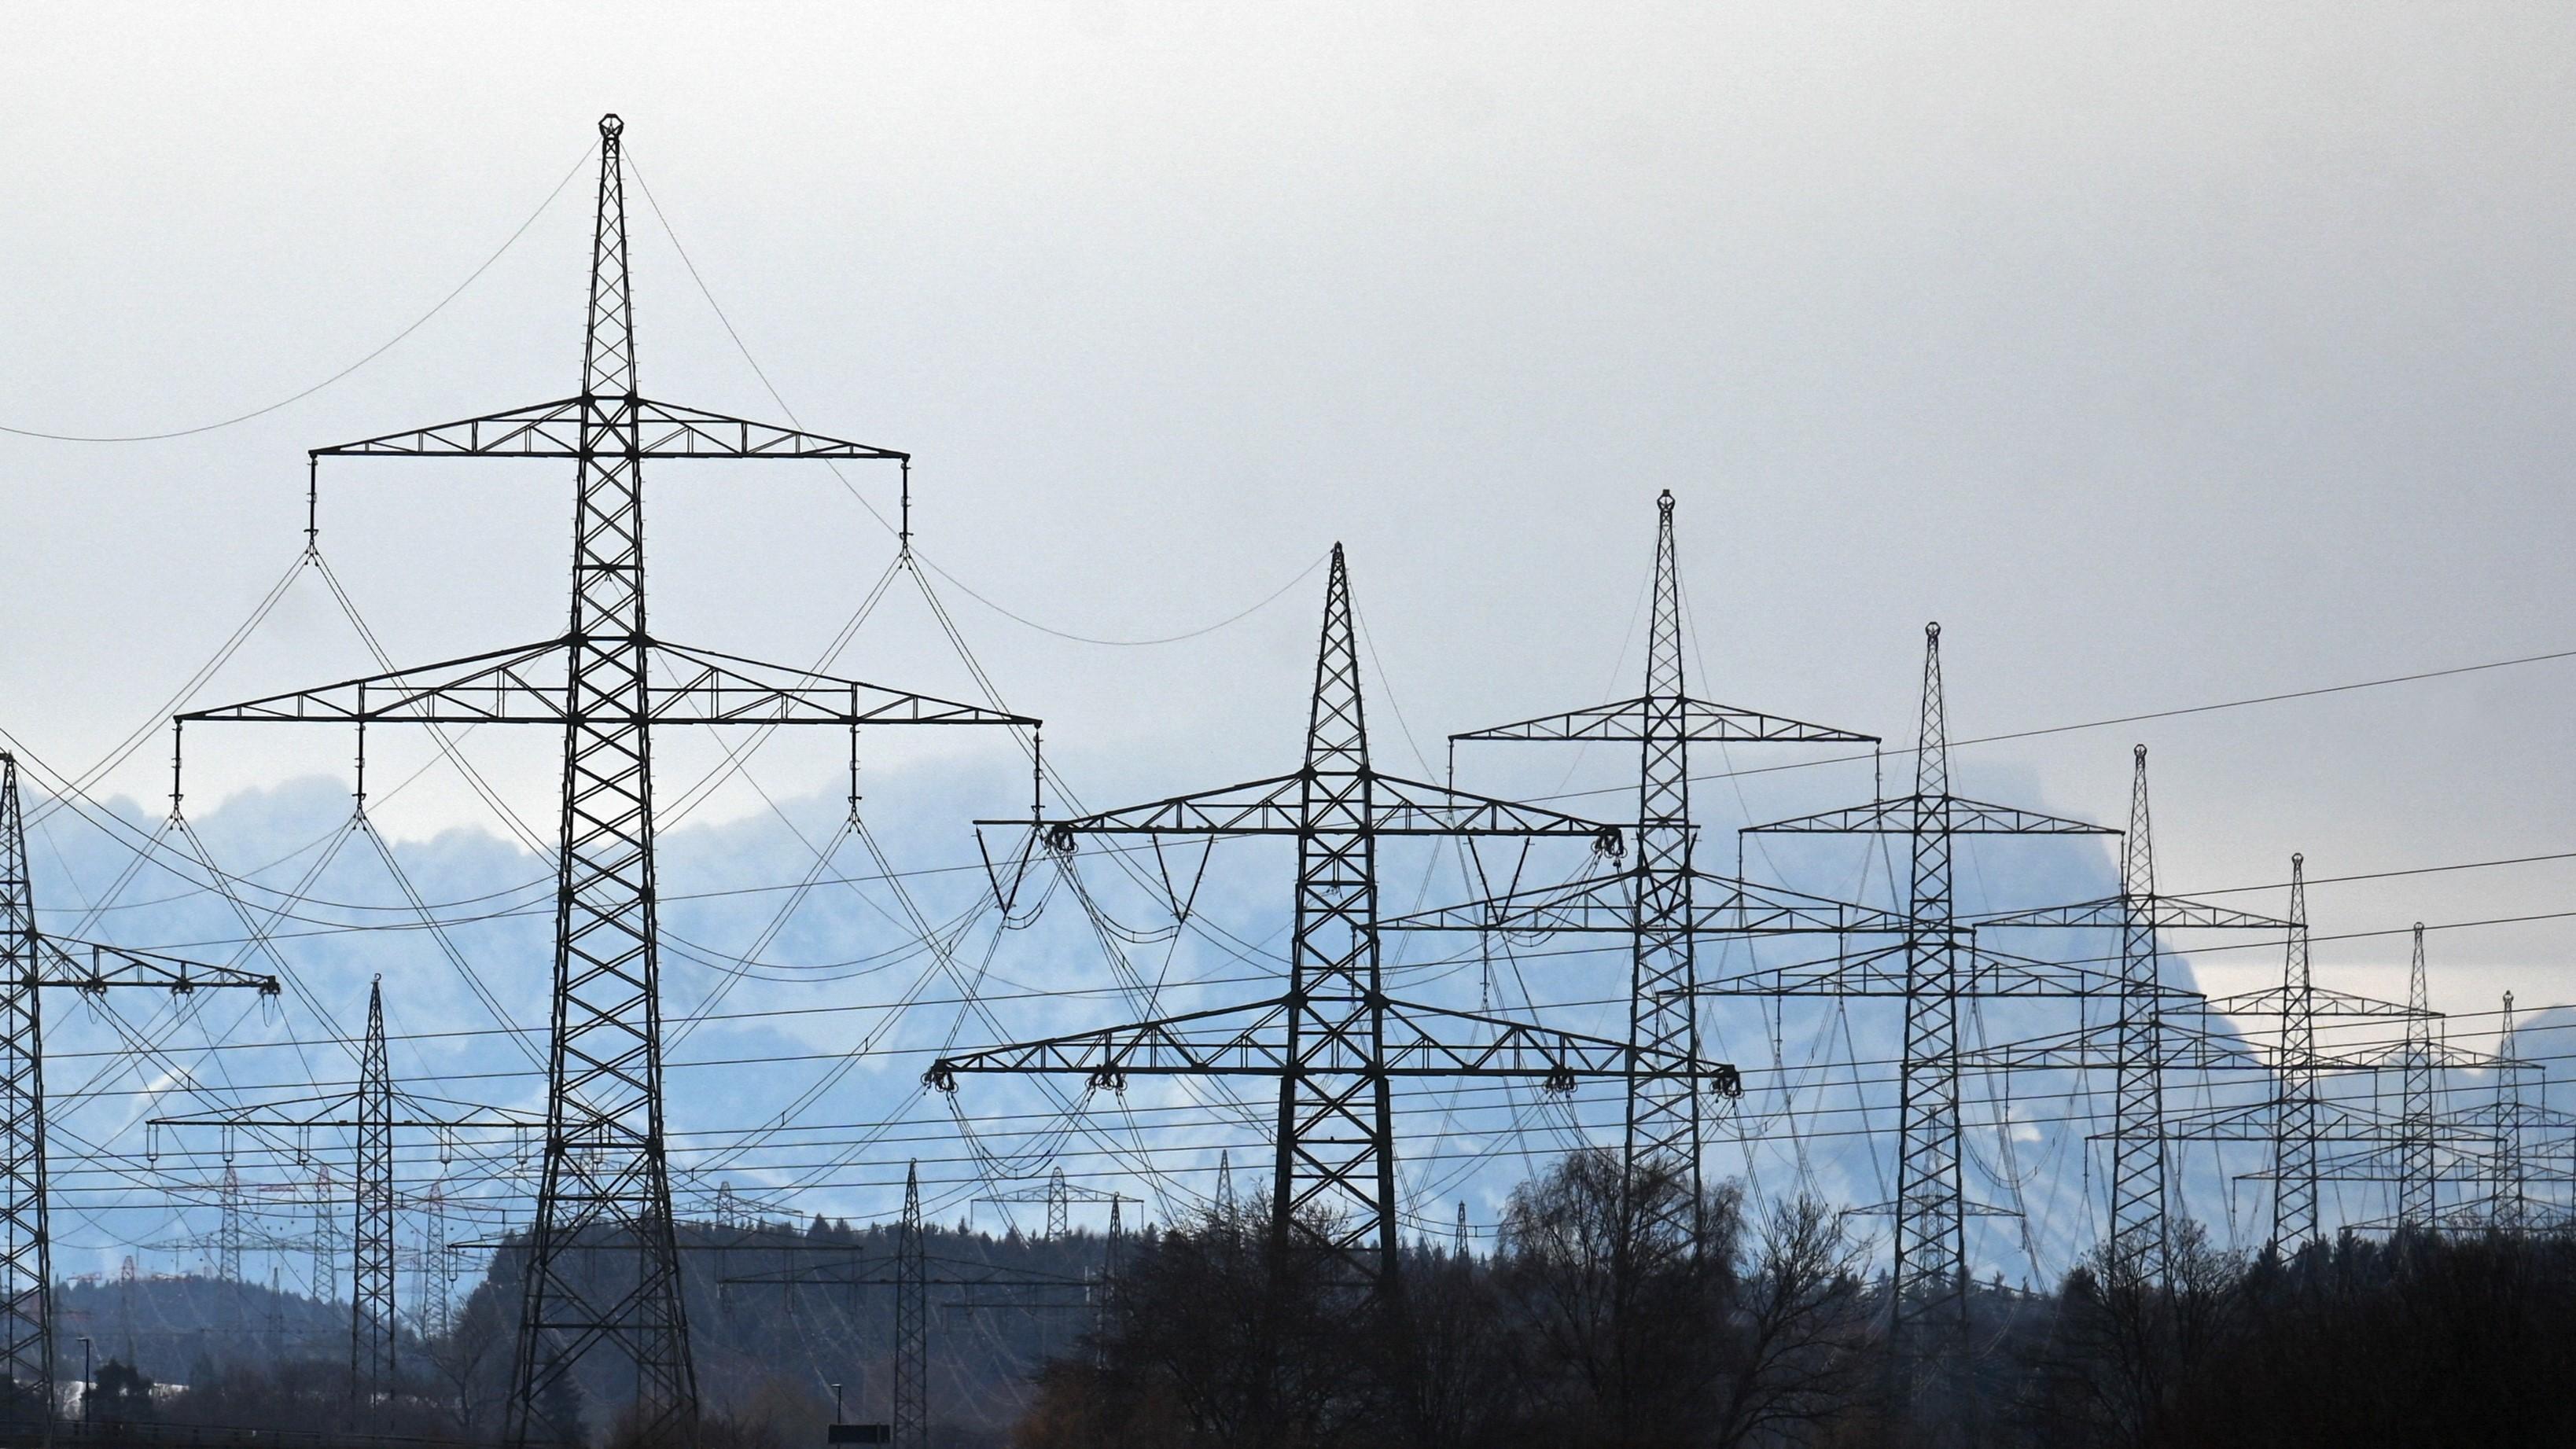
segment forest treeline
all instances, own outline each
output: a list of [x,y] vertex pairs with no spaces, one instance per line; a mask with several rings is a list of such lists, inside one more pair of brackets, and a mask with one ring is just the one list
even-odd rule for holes
[[1054,1361],[1016,1439],[1026,1449],[1183,1449],[1247,1446],[1439,1449],[1545,1444],[1563,1449],[1748,1449],[1752,1446],[1982,1445],[2032,1449],[2576,1443],[2576,1406],[2562,1389],[2576,1361],[2576,1243],[2562,1233],[2350,1237],[2288,1257],[2219,1252],[2194,1225],[2179,1225],[2164,1282],[2149,1285],[2098,1255],[2047,1294],[1972,1287],[1962,1354],[1892,1354],[1884,1285],[1863,1275],[1867,1249],[1840,1212],[1808,1199],[1754,1211],[1731,1185],[1697,1198],[1677,1175],[1646,1172],[1625,1183],[1615,1154],[1578,1151],[1513,1195],[1491,1255],[1412,1251],[1393,1307],[1362,1295],[1320,1250],[1273,1251],[1260,1208],[1210,1215],[1165,1236],[1126,1273],[1093,1356]]
[[[2180,1223],[2161,1282],[2144,1283],[2097,1256],[2045,1293],[1973,1285],[1961,1355],[1893,1354],[1885,1289],[1854,1219],[1811,1199],[1754,1207],[1730,1184],[1696,1194],[1674,1173],[1623,1174],[1615,1153],[1572,1153],[1513,1194],[1489,1252],[1411,1245],[1393,1294],[1369,1294],[1311,1232],[1276,1246],[1258,1199],[1122,1242],[1112,1291],[1102,1291],[1105,1241],[929,1229],[931,1442],[939,1449],[1288,1449],[1456,1449],[1541,1443],[1575,1449],[1976,1444],[2030,1449],[2575,1443],[2576,1240],[2563,1231],[2349,1237],[2290,1256],[2225,1252]],[[852,1420],[883,1420],[892,1366],[894,1233],[815,1220],[807,1225],[689,1226],[682,1251],[709,1449],[819,1444],[839,1382]],[[186,1367],[129,1343],[102,1375],[101,1412],[175,1424],[338,1429],[352,1426],[344,1332],[262,1350],[259,1335],[177,1334]],[[403,1388],[361,1415],[366,1431],[469,1443],[498,1436],[514,1335],[518,1253],[505,1250],[444,1331],[403,1338]],[[620,1443],[615,1367],[598,1362],[568,1392],[593,1444]],[[602,1274],[632,1270],[632,1259],[605,1243],[590,1257]]]

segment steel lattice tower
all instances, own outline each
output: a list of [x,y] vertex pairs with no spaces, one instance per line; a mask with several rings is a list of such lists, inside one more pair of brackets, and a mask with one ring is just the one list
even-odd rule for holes
[[1876,743],[1876,737],[1709,703],[1689,696],[1685,682],[1680,591],[1674,540],[1674,496],[1666,489],[1659,497],[1644,694],[1634,699],[1452,736],[1453,741],[1635,742],[1641,751],[1628,926],[1633,935],[1629,1038],[1631,1058],[1623,1133],[1623,1161],[1630,1172],[1652,1158],[1683,1166],[1696,1204],[1701,1164],[1702,1118],[1700,1094],[1685,1070],[1655,1064],[1688,1062],[1697,1056],[1696,941],[1701,932],[1694,900],[1696,831],[1690,814],[1689,747],[1697,743]]
[[328,1163],[316,1163],[314,1183],[314,1226],[310,1241],[312,1294],[317,1301],[328,1302],[332,1283],[337,1276],[336,1225],[333,1217],[336,1197],[333,1175]]
[[[580,392],[574,397],[313,451],[316,469],[322,457],[461,457],[571,460],[576,470],[569,629],[538,643],[182,716],[190,720],[531,724],[560,728],[564,739],[545,1142],[514,1361],[508,1440],[518,1445],[574,1427],[541,1423],[549,1388],[602,1345],[622,1353],[636,1368],[637,1431],[648,1439],[694,1421],[696,1411],[665,1150],[651,734],[660,725],[1004,724],[1035,727],[1035,719],[657,640],[646,629],[642,463],[662,459],[886,460],[909,466],[907,454],[644,398],[638,388],[620,119],[600,121],[600,162]],[[611,1240],[632,1244],[639,1270],[634,1282],[604,1284],[574,1263]]]
[[451,1325],[451,1262],[447,1246],[445,1189],[442,1181],[432,1183],[421,1199],[421,1244],[416,1272],[417,1332],[424,1339],[445,1336]]
[[2401,1228],[2431,1229],[2436,1220],[2436,1049],[2433,1039],[2424,923],[2418,922],[2413,927],[2407,1001],[2409,1016],[2402,1052],[2403,1094],[2400,1121],[2398,1218]]
[[[2270,1166],[2253,1176],[2273,1183],[2274,1243],[2293,1251],[2319,1235],[2319,1185],[2324,1181],[2394,1181],[2404,1175],[2380,1164],[2394,1143],[2402,1154],[2404,1122],[2324,1097],[2317,1086],[2326,1072],[2400,1069],[2420,1047],[2448,1060],[2452,1055],[2434,1045],[2422,997],[2404,1005],[2317,986],[2310,970],[2303,859],[2293,856],[2290,918],[2281,921],[2162,896],[2153,898],[2156,925],[2279,928],[2287,941],[2283,984],[2215,999],[2167,991],[2158,999],[2161,1064],[2167,1070],[2187,1063],[2208,1071],[2263,1071],[2270,1082],[2265,1095],[2253,1101],[2163,1114],[2155,1133],[2163,1143],[2190,1141],[2262,1143],[2270,1150]],[[2401,1038],[2376,1051],[2323,1050],[2316,1043],[2320,1020],[2337,1024],[2400,1021]],[[2209,1018],[2278,1021],[2278,1038],[2269,1052],[2249,1051],[2236,1031],[2212,1029]],[[2328,1140],[2363,1146],[2359,1155],[2329,1164],[2322,1159],[2319,1145]],[[2199,1018],[2197,1024],[2177,1019],[2185,1006]],[[2143,1116],[2133,1131],[2148,1130]]]
[[356,1150],[352,1317],[351,1391],[354,1410],[362,1414],[397,1387],[393,1127],[393,1096],[384,1027],[380,976],[371,986],[356,1106]]
[[279,988],[272,977],[50,937],[37,926],[18,770],[14,755],[0,752],[0,1335],[8,1380],[19,1396],[0,1415],[16,1415],[25,1405],[49,1423],[52,1415],[55,1354],[52,1314],[46,1104],[43,1088],[41,990],[66,986],[93,996],[111,987],[157,987],[181,996],[201,987],[248,987],[273,997]]
[[1070,1206],[1074,1200],[1110,1203],[1114,1219],[1123,1196],[1117,1192],[1068,1182],[1061,1166],[1055,1166],[1044,1184],[983,1195],[976,1201],[1008,1204],[1038,1202],[1045,1206],[1046,1241],[1062,1241],[1070,1235]]
[[2167,1249],[2163,1081],[2165,1050],[2146,745],[2135,745],[2130,819],[2121,850],[2121,984],[2118,1015],[2119,1063],[2116,1073],[2110,1246],[2115,1261],[2151,1281],[2162,1276]]
[[0,1071],[5,1073],[8,1098],[5,1121],[0,1121],[0,1151],[5,1151],[6,1217],[0,1224],[0,1269],[6,1272],[7,1369],[14,1387],[39,1394],[50,1421],[54,1384],[50,1303],[50,1245],[46,1177],[45,1108],[42,1085],[38,936],[14,758],[0,758],[0,874],[0,950],[5,950],[8,990],[0,998]]
[[891,1409],[891,1430],[894,1449],[927,1449],[927,1264],[917,1162],[908,1163],[904,1202],[897,1235],[896,1321],[896,1360]]
[[2146,746],[2134,746],[2130,814],[2121,849],[2121,893],[2108,901],[1982,917],[1974,924],[1983,928],[2115,926],[2120,933],[2120,971],[2116,988],[2117,1012],[2108,1060],[2091,1050],[2082,1032],[2068,1049],[2033,1051],[2021,1044],[1971,1055],[1974,1061],[1997,1056],[2011,1065],[2047,1068],[2108,1066],[2116,1076],[2108,1246],[2117,1269],[2150,1282],[2162,1277],[2168,1246],[2167,1193],[2169,1122],[2163,1093],[2165,1074],[2186,1062],[2205,1068],[2241,1065],[2208,1034],[2176,1019],[2178,1009],[2206,1004],[2199,996],[2163,985],[2160,936],[2171,929],[2286,931],[2288,922],[2206,902],[2161,894],[2156,885]]
[[219,1281],[236,1284],[242,1282],[243,1228],[241,1217],[241,1185],[237,1169],[228,1159],[219,1187],[219,1226],[215,1241],[216,1251],[215,1275]]
[[6,1271],[7,1370],[13,1385],[40,1393],[50,1418],[54,1382],[50,1325],[50,1244],[45,1173],[45,1124],[42,1082],[38,938],[14,758],[0,756],[0,811],[0,944],[10,989],[0,996],[0,1072],[5,1072],[9,1098],[5,1121],[0,1121],[0,1171],[6,1177],[6,1219],[0,1223],[0,1271]]
[[[1909,884],[1902,945],[1904,1025],[1900,1065],[1900,1131],[1890,1310],[1901,1356],[1920,1356],[1925,1329],[1941,1334],[1950,1353],[1963,1347],[1967,1308],[1966,1220],[1971,1213],[1962,1170],[1960,1002],[1978,995],[2047,995],[2087,989],[2078,976],[2041,969],[2024,973],[2027,989],[1999,978],[1956,916],[1953,883],[1955,837],[1962,834],[2062,836],[2111,834],[2105,827],[1957,797],[1951,791],[1939,624],[1926,625],[1915,784],[1910,796],[1748,828],[1747,833],[1904,835],[1909,839]],[[1805,989],[1839,989],[1851,971],[1838,966]],[[2044,978],[2063,974],[2071,985]]]
[[2283,1010],[2273,1109],[2273,1218],[2275,1243],[2292,1252],[2316,1240],[2319,1230],[2319,1060],[2315,1035],[2315,998],[2302,855],[2291,856],[2289,927],[2282,992]]
[[2497,1076],[2494,1104],[2494,1140],[2491,1171],[2490,1226],[2506,1232],[2519,1231],[2527,1222],[2529,1202],[2524,1160],[2524,1106],[2518,1074],[2522,1065],[2517,1056],[2514,996],[2510,991],[2503,994],[2501,1028],[2496,1056]]
[[[218,1128],[228,1135],[241,1131],[306,1133],[317,1127],[348,1129],[353,1135],[351,1253],[336,1270],[329,1263],[337,1245],[328,1165],[317,1166],[315,1232],[309,1241],[317,1286],[344,1272],[352,1289],[348,1397],[353,1423],[363,1425],[372,1405],[398,1391],[394,1130],[529,1127],[533,1120],[507,1111],[416,1098],[393,1085],[379,978],[371,983],[365,1035],[360,1045],[358,1083],[351,1092],[148,1119],[152,1126]],[[439,1187],[432,1186],[432,1209],[444,1211]],[[238,1233],[226,1253],[238,1252]]]
[[[1385,836],[1554,836],[1616,846],[1616,827],[1381,773],[1369,761],[1351,595],[1343,551],[1335,545],[1328,581],[1302,768],[1291,774],[1061,822],[1018,822],[1042,827],[1051,847],[1066,852],[1082,834],[1290,837],[1299,848],[1287,993],[1244,1007],[1221,1008],[940,1058],[924,1075],[930,1086],[951,1091],[959,1073],[1078,1073],[1094,1088],[1122,1089],[1128,1075],[1257,1077],[1275,1081],[1278,1095],[1270,1210],[1272,1243],[1283,1250],[1294,1234],[1312,1232],[1358,1284],[1392,1298],[1400,1261],[1391,1088],[1396,1078],[1517,1078],[1561,1090],[1581,1079],[1627,1078],[1633,1055],[1626,1044],[1389,998],[1382,985],[1377,908],[1377,843]],[[1732,1095],[1739,1085],[1732,1066],[1656,1056],[1648,1064]]]
[[[1929,1315],[1935,1304],[1956,1304],[1951,1313],[1964,1326],[1967,1270],[1965,1239],[1966,1202],[1961,1159],[1961,1100],[1957,1058],[1960,1045],[1954,905],[1952,821],[1946,807],[1926,818],[1919,807],[1911,839],[1910,910],[1916,929],[1909,937],[1907,1006],[1901,1055],[1900,1133],[1892,1295],[1900,1324],[1913,1304]],[[1918,801],[1946,800],[1950,795],[1944,691],[1940,671],[1937,625],[1927,629],[1915,796]]]

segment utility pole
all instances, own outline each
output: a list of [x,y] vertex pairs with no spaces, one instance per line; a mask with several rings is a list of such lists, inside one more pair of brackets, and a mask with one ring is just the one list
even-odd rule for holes
[[27,848],[18,767],[13,755],[0,752],[0,1348],[19,1403],[42,1403],[45,1424],[52,1423],[56,1357],[52,1307],[46,1107],[43,1084],[42,991],[66,987],[94,997],[114,988],[152,987],[181,997],[201,988],[250,988],[272,998],[280,990],[274,977],[50,936],[37,923]]
[[1635,698],[1451,736],[1451,742],[1531,741],[1636,743],[1639,747],[1639,785],[1634,857],[1622,873],[1628,930],[1633,937],[1629,1037],[1630,1057],[1623,1141],[1623,1169],[1632,1179],[1641,1165],[1656,1159],[1686,1174],[1691,1212],[1699,1200],[1702,1135],[1701,1092],[1684,1066],[1698,1051],[1694,846],[1698,835],[1690,814],[1689,763],[1692,743],[1876,744],[1878,737],[1707,702],[1690,696],[1686,688],[1672,493],[1660,493],[1644,693]]
[[[1079,1075],[1091,1089],[1121,1090],[1130,1075],[1261,1078],[1278,1090],[1269,1231],[1280,1262],[1293,1234],[1309,1233],[1356,1285],[1395,1298],[1399,1258],[1392,1089],[1396,1079],[1499,1078],[1567,1091],[1581,1079],[1625,1079],[1634,1060],[1628,1044],[1392,999],[1382,988],[1376,851],[1386,836],[1557,837],[1617,849],[1617,827],[1385,774],[1370,764],[1349,581],[1343,550],[1333,548],[1302,766],[1289,774],[1060,822],[1013,822],[1043,829],[1050,848],[1067,853],[1080,835],[1279,836],[1298,842],[1288,989],[1270,999],[938,1058],[923,1079],[944,1092],[964,1073]],[[1740,1088],[1733,1067],[1657,1052],[1648,1064],[1731,1096]]]
[[[659,641],[647,631],[642,465],[664,459],[884,460],[908,469],[907,454],[648,399],[640,393],[631,299],[622,122],[612,114],[599,123],[600,164],[580,392],[569,398],[311,451],[314,471],[324,457],[461,457],[568,460],[576,467],[570,628],[541,642],[182,716],[181,720],[550,725],[564,734],[546,1135],[514,1363],[507,1437],[514,1446],[572,1431],[547,1419],[548,1391],[603,1344],[625,1355],[636,1368],[636,1431],[647,1439],[694,1424],[698,1398],[686,1333],[665,1144],[651,733],[660,725],[1038,724],[1026,717]],[[632,1242],[641,1279],[604,1292],[566,1258],[606,1233]]]

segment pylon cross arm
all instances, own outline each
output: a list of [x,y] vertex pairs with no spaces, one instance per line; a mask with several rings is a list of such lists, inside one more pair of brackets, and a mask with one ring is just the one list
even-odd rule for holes
[[2288,930],[2288,921],[2194,899],[2158,895],[2136,901],[2117,896],[2079,903],[2006,911],[1971,918],[1964,923],[1978,927],[2087,928],[2118,929],[2140,924],[2157,930],[2196,929]]
[[200,988],[248,988],[272,997],[281,989],[275,977],[178,958],[83,941],[39,937],[38,985],[70,988],[93,993],[109,988],[156,987],[182,995]]
[[[1783,963],[1734,973],[1696,986],[1694,994],[1702,996],[1841,995],[1875,997],[1907,997],[1921,989],[1909,977],[1909,960],[1918,943],[1900,942],[1803,962]],[[2119,976],[2072,965],[2036,960],[1995,951],[1967,938],[1962,927],[1946,949],[1954,954],[1956,996],[2004,999],[2066,999],[2113,996],[2124,988]],[[2198,995],[2180,989],[2159,987],[2156,994],[2172,1001],[2174,1010],[2200,1003]]]
[[387,1117],[370,1117],[363,1112],[353,1092],[331,1097],[310,1097],[149,1118],[148,1125],[178,1127],[224,1126],[273,1130],[315,1127],[387,1127],[401,1129],[462,1129],[491,1130],[544,1127],[543,1117],[499,1108],[469,1106],[455,1112],[420,1111],[407,1104]]
[[[1634,934],[1639,928],[1638,903],[1642,872],[1635,867],[1606,875],[1516,890],[1477,901],[1450,905],[1382,920],[1380,930],[1427,931],[1493,931],[1530,936],[1566,932]],[[1692,891],[1687,918],[1668,923],[1674,931],[1695,936],[1902,933],[1906,920],[1896,913],[1693,869],[1683,871]]]
[[[2300,993],[2309,999],[2296,1005],[2302,1014],[2317,1018],[2401,1019],[2410,1017],[2439,1018],[2442,1012],[2418,1012],[2402,1004],[2312,985]],[[2229,1016],[2287,1015],[2291,1010],[2290,992],[2285,987],[2269,987],[2258,990],[2208,1000],[2206,1009],[2214,1014]]]
[[1636,742],[1649,741],[1827,743],[1878,743],[1878,737],[1687,697],[1647,698],[1641,697],[1453,735],[1452,741],[1549,741]]
[[649,399],[630,400],[623,398],[573,397],[312,450],[312,456],[580,458],[597,455],[597,444],[586,435],[612,423],[636,429],[636,458],[898,460],[908,456],[901,452]]
[[[1291,1062],[1286,1029],[1302,1004],[1284,996],[1248,1005],[1214,1009],[941,1057],[923,1075],[926,1085],[951,1091],[959,1074],[1083,1074],[1092,1085],[1119,1089],[1128,1076],[1279,1076],[1292,1072],[1336,1072],[1332,1063]],[[1632,1054],[1642,1054],[1641,1069],[1698,1080],[1729,1096],[1741,1089],[1735,1067],[1658,1049],[1632,1049],[1624,1043],[1437,1007],[1388,1000],[1380,1002],[1383,1041],[1375,1064],[1356,1063],[1349,1069],[1360,1075],[1437,1078],[1472,1077],[1527,1079],[1562,1088],[1584,1079],[1626,1078]]]
[[1743,833],[1798,834],[1923,834],[1928,833],[2022,835],[2119,835],[2115,828],[1947,795],[1902,797],[1746,827]]
[[[2167,1115],[2162,1133],[2166,1140],[2271,1142],[2278,1135],[2278,1103],[2265,1101],[2181,1111]],[[2328,1098],[2315,1101],[2319,1137],[2347,1141],[2394,1141],[2397,1130],[2394,1124],[2380,1121],[2377,1115]]]
[[[1344,801],[1367,800],[1366,814],[1354,813],[1340,833],[1404,835],[1507,835],[1590,839],[1607,850],[1620,840],[1618,827],[1537,807],[1453,790],[1446,787],[1363,771],[1350,775],[1324,775]],[[1301,771],[1064,820],[977,820],[978,825],[1037,827],[1057,849],[1067,849],[1077,835],[1304,835],[1318,828],[1306,799],[1309,772]]]
[[[642,717],[631,719],[588,702],[581,717],[592,723],[735,725],[998,724],[1037,727],[1037,719],[985,707],[649,639],[644,641],[646,681]],[[577,642],[559,638],[184,714],[181,722],[300,722],[458,724],[564,724],[570,719],[568,683]]]
[[2269,1065],[2241,1042],[2213,1034],[2190,1031],[2163,1017],[2155,1021],[2157,1040],[2144,1061],[2137,1060],[2123,1039],[2125,1024],[2116,1020],[2097,1023],[2075,1030],[2016,1041],[1962,1049],[1956,1058],[1963,1070],[2116,1070],[2135,1064],[2170,1070],[2267,1070]]

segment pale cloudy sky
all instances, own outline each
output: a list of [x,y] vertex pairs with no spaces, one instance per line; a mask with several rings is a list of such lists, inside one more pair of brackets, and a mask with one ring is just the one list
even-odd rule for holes
[[[2573,24],[2564,6],[1396,6],[10,8],[1,72],[0,423],[50,432],[154,432],[232,415],[304,388],[392,337],[493,252],[619,110],[641,175],[767,377],[811,426],[914,451],[923,549],[965,585],[1059,630],[1127,639],[1185,631],[1244,609],[1346,540],[1384,685],[1379,750],[1403,765],[1450,731],[1626,692],[1654,491],[1674,489],[1707,688],[1722,699],[1908,737],[1921,622],[1946,624],[1958,734],[1988,734],[2576,647],[2567,593]],[[571,392],[588,222],[586,173],[436,320],[336,387],[238,428],[126,447],[0,438],[0,606],[11,626],[0,722],[50,761],[83,765],[141,723],[239,621],[300,547],[304,448]],[[2323,875],[2576,849],[2564,737],[2576,660],[1963,753],[1972,786],[2116,817],[2133,739],[2155,747],[2166,883],[2183,889],[2275,881],[2295,848]],[[1097,648],[1037,633],[947,590],[974,648],[1097,803],[1283,769],[1303,716],[1314,580],[1238,626],[1166,648]],[[325,476],[324,550],[397,657],[422,660],[547,635],[562,618],[567,478],[542,465],[350,467]],[[653,488],[656,621],[665,635],[783,661],[809,661],[884,565],[891,545],[827,473],[666,468]],[[758,417],[777,412],[637,195],[638,318],[649,393]],[[2320,932],[2567,910],[2575,862],[2321,890]],[[2440,935],[2446,1005],[2567,1000],[2575,920]],[[367,660],[308,579],[200,702],[361,673]],[[204,799],[346,763],[346,739],[243,732],[191,746]],[[951,691],[965,683],[920,611],[891,606],[846,664],[866,676]],[[1867,782],[1848,766],[1713,792],[1720,818],[1831,803]],[[2322,945],[2333,980],[2394,992],[2395,937]],[[473,810],[432,780],[387,817],[415,835]],[[778,752],[773,787],[832,789],[835,746]],[[487,759],[546,818],[544,741]],[[1019,797],[1005,747],[940,743],[991,764],[993,814]],[[110,782],[144,801],[161,791],[157,742]],[[892,479],[851,475],[883,507]]]

